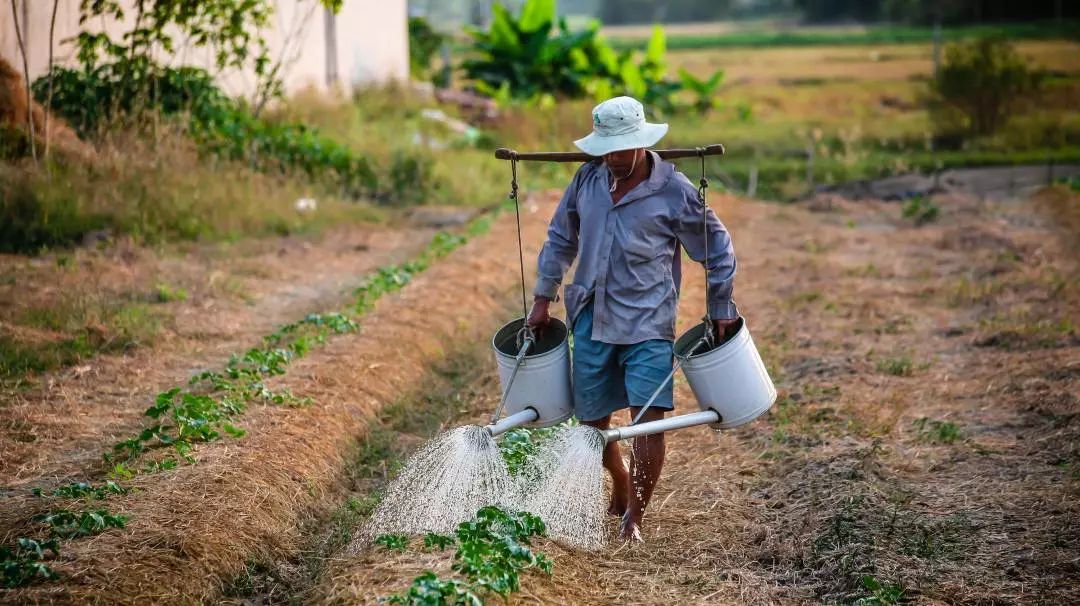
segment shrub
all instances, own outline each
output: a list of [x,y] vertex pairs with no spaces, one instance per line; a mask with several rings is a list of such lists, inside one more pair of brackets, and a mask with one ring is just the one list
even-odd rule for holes
[[0,253],[12,253],[34,251],[53,246],[69,244],[80,241],[85,233],[104,228],[107,222],[102,216],[83,212],[75,198],[62,192],[52,193],[33,186],[23,179],[3,179],[0,183],[0,215],[5,219],[0,224]]
[[[83,137],[93,135],[121,120],[140,117],[144,112],[159,112],[165,115],[188,115],[188,131],[203,151],[225,159],[243,161],[264,172],[301,171],[314,178],[322,178],[341,187],[343,193],[352,197],[377,196],[379,181],[369,161],[311,128],[299,123],[276,123],[256,117],[244,103],[229,98],[215,85],[209,73],[202,69],[161,67],[148,71],[149,83],[136,81],[131,76],[132,70],[123,64],[117,63],[79,69],[56,68],[53,75],[54,91],[51,108],[71,123]],[[44,76],[33,83],[34,95],[44,104],[47,100],[49,77]]]
[[408,23],[410,75],[414,78],[421,79],[427,79],[430,75],[432,59],[446,40],[446,36],[436,31],[427,20],[421,17],[410,17]]
[[1012,45],[1002,38],[990,36],[980,38],[971,42],[952,45],[947,48],[944,62],[931,84],[931,90],[941,106],[934,115],[940,131],[950,129],[958,112],[971,134],[979,136],[993,134],[1007,122],[1011,114],[1019,108],[1024,100],[1039,88],[1043,79],[1043,73],[1030,69]]

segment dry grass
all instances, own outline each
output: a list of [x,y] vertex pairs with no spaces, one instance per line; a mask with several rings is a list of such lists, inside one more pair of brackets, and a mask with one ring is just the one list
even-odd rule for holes
[[[338,339],[293,364],[288,375],[272,382],[272,388],[289,387],[296,395],[311,397],[314,403],[306,408],[266,408],[251,412],[243,423],[250,433],[243,440],[213,443],[198,449],[199,464],[138,478],[135,493],[110,501],[112,508],[133,518],[125,530],[65,543],[57,569],[67,580],[10,592],[4,596],[18,604],[46,600],[71,604],[94,599],[113,603],[190,602],[211,599],[252,560],[272,561],[284,557],[304,542],[298,529],[334,506],[340,494],[345,457],[369,417],[418,382],[427,365],[443,356],[452,342],[484,339],[496,326],[515,273],[504,270],[515,259],[511,250],[491,243],[508,241],[514,234],[513,218],[503,217],[489,235],[473,241],[421,275],[399,295],[383,300],[363,322],[361,334]],[[18,506],[23,499],[14,499],[0,523],[9,536],[27,523],[28,506]],[[527,215],[526,233],[531,243],[539,240],[545,226],[541,218],[551,212],[554,200],[547,200],[538,214]]]
[[[993,269],[1022,281],[1053,268],[1069,276],[1075,269],[1047,224],[1009,224],[1010,243],[1025,261],[998,266],[996,237],[1003,216],[968,200],[954,199],[940,223],[916,230],[902,223],[897,206],[871,204],[834,211],[870,229],[852,229],[828,216],[791,208],[795,222],[773,222],[770,209],[729,201],[718,204],[739,245],[742,272],[738,297],[769,365],[778,367],[782,400],[766,420],[719,436],[698,428],[671,435],[668,463],[646,522],[646,545],[613,547],[603,554],[580,553],[549,544],[542,549],[555,559],[555,576],[528,575],[510,603],[741,604],[846,602],[871,595],[864,576],[917,603],[1072,603],[1080,597],[1073,582],[1080,535],[1075,532],[1080,456],[1077,450],[1080,378],[1074,360],[1080,343],[1063,342],[1019,352],[979,346],[981,319],[1021,301],[1033,322],[1077,306],[1078,288],[1034,280],[1010,299],[987,300],[987,308],[955,307],[924,292],[942,290],[962,271]],[[378,549],[335,559],[310,598],[314,603],[369,603],[401,589],[426,568],[447,572],[446,556],[392,554]],[[790,312],[778,290],[824,293],[843,304],[833,310],[811,304]],[[878,372],[875,362],[898,351],[911,358],[913,376]],[[684,292],[683,325],[695,318],[700,292],[698,273],[690,272]],[[808,229],[831,247],[812,253],[799,245]],[[692,402],[684,384],[676,400]],[[892,216],[882,228],[883,212]]]
[[[556,565],[553,578],[529,574],[511,603],[744,604],[845,602],[868,596],[867,576],[917,602],[1069,604],[1080,599],[1074,582],[1080,537],[1075,528],[1080,492],[1080,399],[1079,344],[1068,334],[1049,344],[1026,340],[1021,350],[984,342],[999,332],[995,316],[1015,330],[1063,317],[1080,306],[1076,264],[1052,223],[1035,215],[1029,205],[986,205],[961,198],[943,200],[940,221],[915,230],[906,224],[896,204],[833,205],[828,213],[795,206],[783,210],[790,220],[775,220],[775,207],[718,197],[712,202],[732,230],[740,255],[739,302],[781,390],[781,399],[771,415],[750,426],[718,436],[701,427],[671,435],[668,463],[646,522],[646,543],[591,555],[545,544]],[[71,542],[59,567],[69,579],[4,595],[17,601],[193,601],[212,598],[250,562],[288,561],[322,539],[304,534],[345,498],[345,459],[368,417],[422,379],[425,366],[453,349],[448,342],[485,344],[513,284],[515,254],[500,244],[513,240],[512,221],[502,220],[489,236],[465,247],[377,308],[358,337],[343,337],[296,363],[279,383],[316,400],[310,409],[260,409],[245,421],[250,436],[200,448],[201,464],[139,479],[140,492],[113,500],[119,510],[134,515],[129,529]],[[424,568],[447,569],[446,557],[368,550],[356,556],[333,555],[312,592],[297,597],[320,603],[369,603],[404,587]],[[990,273],[1006,283],[1026,285],[999,297],[980,297],[978,305],[951,305],[946,294],[959,277]],[[680,328],[694,322],[701,301],[700,269],[688,266]],[[538,244],[551,200],[526,215],[526,239]],[[901,354],[911,358],[913,374],[878,372],[877,361]],[[462,409],[487,408],[492,380],[489,368],[478,380],[475,399]],[[13,499],[2,528],[18,528],[30,513],[23,501]],[[809,291],[824,297],[790,310],[788,298]],[[686,385],[680,382],[678,400],[683,411],[693,407]],[[930,433],[948,424],[948,439]],[[827,247],[804,247],[809,236]],[[997,256],[1006,241],[1010,259]]]
[[12,331],[18,343],[39,348],[49,339],[62,340],[97,327],[79,315],[63,315],[70,332],[23,328],[17,321],[50,310],[71,311],[70,300],[77,299],[108,307],[136,296],[146,299],[157,296],[158,284],[185,290],[186,299],[144,304],[160,315],[161,330],[152,344],[106,355],[82,352],[75,366],[58,369],[6,388],[0,411],[0,484],[14,486],[82,475],[100,467],[100,453],[143,421],[142,413],[158,392],[185,383],[193,372],[222,366],[230,354],[252,347],[277,326],[311,313],[336,309],[351,297],[350,290],[377,268],[406,260],[430,241],[432,229],[353,227],[331,231],[318,239],[279,238],[224,245],[194,245],[163,253],[123,244],[101,250],[81,250],[29,260],[19,257],[0,257],[0,273],[10,279],[0,285],[0,335]]

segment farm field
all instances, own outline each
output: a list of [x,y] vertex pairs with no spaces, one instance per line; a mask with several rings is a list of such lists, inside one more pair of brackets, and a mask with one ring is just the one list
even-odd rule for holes
[[[645,546],[617,547],[602,555],[578,553],[542,542],[555,564],[553,577],[527,575],[518,602],[749,603],[840,601],[872,594],[862,577],[921,601],[1067,603],[1075,601],[1074,563],[1080,539],[1073,530],[1078,482],[1075,445],[1080,338],[1072,321],[1079,303],[1074,258],[1069,252],[1076,235],[1051,226],[1052,212],[1067,212],[1077,195],[1057,187],[1033,201],[998,203],[952,198],[938,221],[919,228],[900,216],[899,204],[821,199],[790,207],[716,196],[712,202],[733,232],[742,263],[737,296],[782,395],[766,419],[718,436],[700,428],[671,435],[669,463],[646,523]],[[99,598],[122,602],[218,600],[226,586],[232,601],[261,596],[334,603],[371,602],[400,589],[425,567],[445,571],[445,558],[389,554],[377,548],[352,556],[340,551],[360,521],[395,452],[402,455],[440,428],[480,418],[495,403],[496,389],[486,343],[492,330],[511,316],[514,284],[513,217],[503,216],[489,232],[442,259],[400,291],[381,299],[356,333],[330,338],[272,382],[312,401],[305,407],[256,406],[241,422],[249,434],[197,447],[198,464],[137,477],[133,493],[108,497],[109,508],[132,517],[125,528],[66,542],[56,563],[62,579],[5,593],[12,603]],[[9,537],[32,529],[43,502],[17,488],[6,494],[2,530]],[[62,478],[63,443],[49,440],[50,447],[19,484],[48,486]],[[525,209],[526,255],[535,253],[555,198],[548,194],[531,198]],[[92,393],[106,376],[57,376],[44,400],[57,402],[69,388]],[[681,325],[694,321],[698,271],[687,276]],[[63,469],[94,480],[104,473],[89,465]],[[147,402],[135,393],[116,404],[136,411]],[[19,430],[31,437],[44,429],[29,418]],[[679,408],[692,405],[685,385],[679,385]]]
[[[521,233],[527,283],[572,164],[520,163],[520,225],[506,201],[511,167],[492,158],[493,148],[563,152],[589,130],[593,99],[545,95],[487,100],[469,94],[450,102],[426,85],[385,85],[336,96],[306,91],[254,111],[196,72],[169,75],[207,98],[99,124],[97,136],[61,125],[53,159],[29,158],[11,124],[0,121],[0,209],[11,217],[0,236],[0,270],[0,604],[377,604],[426,584],[416,579],[461,578],[452,551],[424,539],[355,540],[406,459],[441,431],[485,422],[500,399],[491,335],[522,312],[516,241]],[[789,28],[763,22],[748,29],[721,23],[669,27],[661,86],[674,86],[682,69],[702,81],[723,72],[710,98],[687,84],[653,117],[671,125],[659,148],[723,143],[726,155],[707,159],[710,203],[732,233],[739,266],[734,295],[780,394],[770,413],[748,425],[722,433],[699,427],[669,433],[666,467],[643,525],[644,544],[616,543],[617,520],[607,520],[612,543],[591,553],[540,537],[530,547],[553,565],[522,570],[520,588],[485,604],[1080,604],[1080,105],[1080,43],[1070,25],[1020,24],[1006,28],[1018,53],[1043,76],[992,135],[946,129],[930,92],[932,52],[927,29],[844,26]],[[699,322],[703,294],[701,267],[685,262],[678,331]],[[616,50],[644,46],[652,27],[603,27]],[[22,86],[6,57],[0,63],[0,95]],[[697,409],[682,375],[676,379],[677,413]],[[947,41],[984,32],[978,25],[947,30]],[[504,457],[534,437],[503,436]],[[679,166],[696,183],[698,163],[688,159]],[[455,46],[455,65],[471,51]],[[60,93],[68,108],[86,105]]]

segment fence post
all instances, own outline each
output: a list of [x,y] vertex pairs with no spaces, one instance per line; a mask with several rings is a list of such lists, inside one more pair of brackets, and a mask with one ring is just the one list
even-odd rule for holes
[[807,144],[806,150],[807,162],[807,177],[806,175],[808,193],[812,194],[814,189],[814,160],[815,152],[813,139],[810,139]]
[[753,198],[756,194],[758,179],[758,168],[755,164],[750,167],[749,180],[746,194],[748,198]]

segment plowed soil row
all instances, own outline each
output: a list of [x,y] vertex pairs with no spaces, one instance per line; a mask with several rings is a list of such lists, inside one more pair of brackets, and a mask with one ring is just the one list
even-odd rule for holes
[[184,289],[185,300],[154,304],[154,312],[162,316],[162,330],[156,341],[121,355],[101,355],[35,379],[33,387],[0,391],[0,497],[34,486],[81,479],[101,465],[101,454],[111,443],[135,433],[156,393],[184,383],[194,372],[221,367],[230,355],[255,346],[278,325],[305,317],[306,313],[335,310],[346,302],[363,277],[384,265],[396,263],[415,255],[429,241],[434,230],[355,226],[335,231],[315,241],[285,238],[219,247],[210,245],[166,256],[122,243],[107,251],[78,250],[63,263],[51,257],[36,259],[0,255],[0,273],[6,277],[0,288],[0,334],[17,328],[6,321],[34,310],[85,305],[87,300],[146,296],[158,283]]

